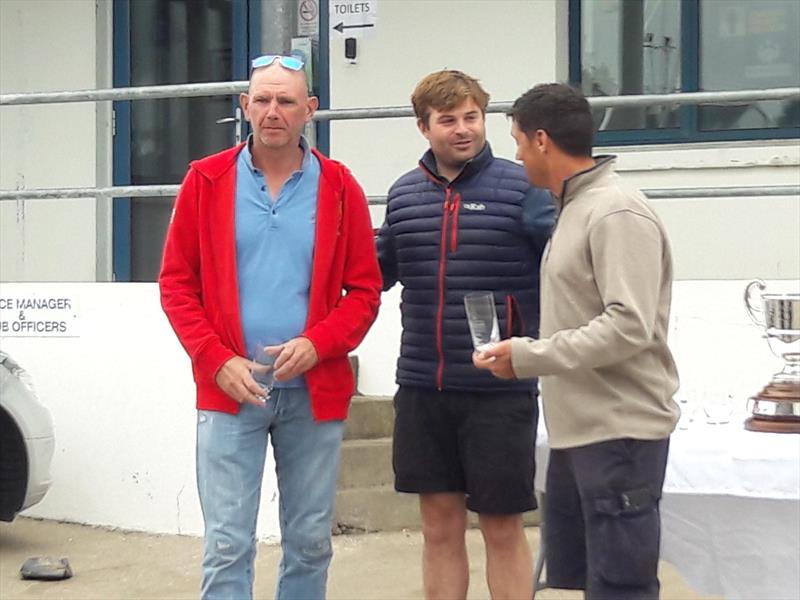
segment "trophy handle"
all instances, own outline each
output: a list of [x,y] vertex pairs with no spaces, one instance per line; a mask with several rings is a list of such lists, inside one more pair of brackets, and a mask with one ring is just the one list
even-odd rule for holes
[[744,303],[749,315],[755,324],[763,328],[765,324],[761,316],[763,316],[763,310],[760,306],[756,305],[751,301],[753,289],[755,287],[759,288],[759,295],[767,287],[763,280],[757,279],[750,282],[746,287],[744,293]]

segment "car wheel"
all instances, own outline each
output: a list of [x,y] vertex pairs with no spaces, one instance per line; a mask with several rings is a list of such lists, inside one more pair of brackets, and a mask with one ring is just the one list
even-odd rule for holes
[[28,469],[27,456],[24,441],[20,431],[7,412],[0,409],[0,521],[11,521],[22,506],[26,494],[28,475]]

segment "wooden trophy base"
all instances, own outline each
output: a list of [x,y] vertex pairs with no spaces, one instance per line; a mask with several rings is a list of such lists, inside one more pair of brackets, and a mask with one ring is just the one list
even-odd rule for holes
[[800,381],[793,381],[787,382],[780,381],[776,382],[770,382],[757,396],[757,398],[774,401],[789,401],[800,402]]
[[750,417],[745,420],[744,426],[746,430],[758,432],[777,433],[800,433],[800,421],[784,421],[772,419],[767,419],[755,417]]
[[757,395],[750,400],[774,409],[773,414],[762,414],[754,410],[754,414],[745,421],[745,429],[752,431],[775,433],[800,433],[800,382],[771,382]]

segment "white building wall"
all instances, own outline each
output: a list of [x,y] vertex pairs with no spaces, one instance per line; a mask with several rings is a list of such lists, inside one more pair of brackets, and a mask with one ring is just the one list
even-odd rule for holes
[[[54,320],[67,320],[72,337],[0,337],[0,346],[31,374],[40,400],[50,409],[54,422],[56,446],[52,467],[53,484],[44,501],[27,512],[32,516],[154,532],[202,535],[203,526],[195,482],[195,390],[189,360],[176,338],[160,306],[157,284],[118,283],[4,283],[0,295],[3,299],[34,298],[69,298],[73,311],[49,311]],[[279,537],[277,490],[271,451],[265,471],[258,536],[273,541]],[[0,321],[13,322],[20,311],[0,311]]]
[[[673,251],[676,280],[722,280],[752,278],[800,279],[800,201],[797,196],[779,197],[752,196],[692,199],[663,199],[650,201],[667,226]],[[800,145],[797,140],[769,142],[719,142],[704,144],[611,148],[599,148],[598,152],[619,154],[619,172],[641,188],[683,188],[800,185]]]
[[[64,90],[97,88],[96,65],[96,2],[84,0],[1,0],[0,5],[0,94]],[[64,187],[96,187],[96,166],[95,105],[91,103],[29,106],[5,106],[0,108],[0,189],[22,189]],[[0,281],[94,281],[96,277],[96,228],[94,199],[0,202]]]
[[[380,0],[375,34],[358,40],[358,58],[354,65],[344,57],[344,37],[332,31],[330,51],[331,108],[354,108],[409,105],[412,90],[424,74],[447,67],[462,70],[478,78],[495,101],[511,101],[537,83],[566,79],[568,30],[566,2],[560,0],[440,2],[426,0],[401,2]],[[666,223],[673,245],[676,279],[800,278],[800,201],[795,197],[657,200],[653,204]],[[598,148],[597,152],[619,154],[619,170],[642,188],[665,188],[800,185],[800,146],[796,140],[781,141],[729,142]],[[369,196],[383,196],[398,176],[414,167],[427,146],[412,117],[388,119],[331,122],[331,155],[349,165]],[[496,114],[487,116],[487,135],[496,155],[513,158],[516,153],[506,117]],[[383,221],[383,209],[371,208],[376,227]]]
[[[459,3],[442,0],[379,0],[375,34],[359,39],[356,65],[344,59],[344,37],[331,31],[330,62],[331,104],[334,108],[407,105],[414,86],[423,75],[440,68],[459,68],[479,78],[496,101],[511,101],[533,84],[567,77],[567,3],[563,0],[477,0]],[[800,277],[799,205],[796,197],[695,200],[661,200],[654,203],[666,223],[674,245],[677,279],[724,279],[754,276],[786,278]],[[0,4],[0,89],[4,93],[107,87],[111,85],[111,0],[3,0]],[[1,107],[0,116],[0,189],[109,185],[111,145],[110,102]],[[0,202],[0,281],[101,281],[110,278],[111,219],[110,200],[77,200]],[[620,153],[620,170],[643,188],[799,184],[800,180],[800,151],[796,140],[777,142],[742,142],[598,149]],[[351,167],[369,195],[381,197],[400,174],[413,167],[426,146],[412,118],[333,122],[331,128],[331,153]],[[488,116],[487,131],[496,154],[513,158],[514,147],[503,115]],[[751,250],[742,258],[729,249],[741,246],[745,237]],[[383,219],[383,210],[372,209],[376,227]],[[38,42],[42,31],[48,32],[49,45]],[[66,60],[52,60],[54,53]]]
[[[566,54],[567,38],[556,36],[555,24],[557,4],[549,0],[528,2],[500,0],[478,0],[467,2],[413,0],[409,1],[379,1],[378,19],[374,34],[359,40],[357,64],[350,64],[344,56],[344,36],[331,32],[330,57],[331,108],[354,108],[410,105],[410,96],[417,82],[428,73],[446,68],[461,70],[479,79],[494,101],[513,101],[534,82],[555,80],[559,75],[556,60],[559,51]],[[427,146],[412,117],[363,121],[334,121],[331,125],[331,154],[352,168],[368,195],[383,195],[398,176],[414,167]],[[487,126],[488,136],[496,154],[513,157],[514,151],[506,120],[503,115],[489,115]],[[566,75],[565,63],[562,77]]]
[[[10,283],[36,281],[93,281],[107,274],[110,212],[108,204],[90,200],[0,202],[0,293],[71,294],[80,297],[82,333],[75,339],[0,338],[0,344],[30,371],[55,418],[57,443],[53,487],[44,502],[30,511],[31,515],[159,532],[199,534],[202,527],[194,482],[194,400],[188,361],[160,311],[155,284]],[[682,393],[695,397],[730,392],[741,405],[778,367],[756,327],[747,320],[740,298],[746,279],[759,275],[792,287],[800,276],[800,206],[797,197],[653,201],[671,235],[677,275],[672,338],[683,380]],[[450,2],[380,0],[378,26],[373,36],[359,40],[358,61],[354,66],[344,60],[343,40],[331,33],[331,103],[334,108],[407,105],[414,85],[424,74],[444,67],[461,69],[479,78],[496,101],[512,100],[534,83],[566,78],[566,2],[558,0]],[[7,93],[110,86],[110,2],[85,0],[0,0],[0,92]],[[0,108],[0,189],[108,185],[110,178],[110,121],[108,103]],[[620,154],[620,170],[643,188],[799,184],[800,153],[796,140],[784,142],[726,143],[609,149]],[[340,122],[332,124],[332,155],[350,165],[369,195],[384,195],[394,178],[414,166],[426,146],[412,119],[385,119],[367,122]],[[366,394],[391,394],[394,390],[394,371],[400,340],[399,287],[384,295],[380,317],[357,353],[361,364],[359,387]],[[259,537],[273,539],[278,535],[275,483],[270,461],[265,477]],[[487,130],[496,154],[513,158],[514,150],[505,117],[490,115]],[[383,220],[380,209],[373,213],[376,227]],[[40,44],[43,31],[52,43]]]

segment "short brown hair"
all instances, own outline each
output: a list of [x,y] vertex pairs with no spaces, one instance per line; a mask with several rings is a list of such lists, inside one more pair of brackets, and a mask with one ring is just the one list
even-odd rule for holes
[[489,95],[480,85],[477,80],[460,71],[454,70],[442,70],[428,75],[418,83],[411,97],[411,101],[417,118],[422,120],[427,125],[431,109],[442,111],[451,109],[472,98],[484,114],[489,101]]

